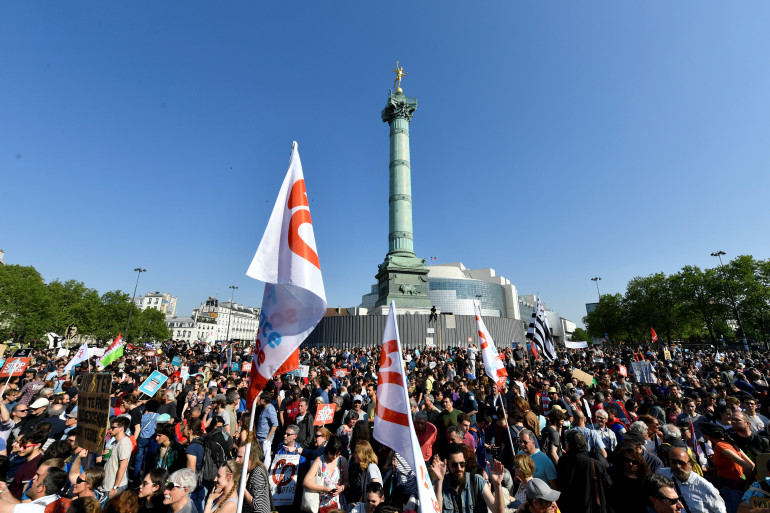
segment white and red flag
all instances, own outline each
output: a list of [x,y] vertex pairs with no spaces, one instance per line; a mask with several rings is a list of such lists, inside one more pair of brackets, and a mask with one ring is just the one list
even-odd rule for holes
[[652,342],[656,342],[658,341],[658,337],[653,327],[651,327],[651,338]]
[[474,301],[474,308],[477,326],[485,372],[497,385],[501,391],[507,380],[508,375],[503,362],[499,357],[494,342],[485,325],[481,316],[480,304]]
[[70,361],[65,367],[65,372],[70,372],[70,370],[83,361],[87,361],[89,357],[88,353],[88,349],[87,342],[84,342],[83,344],[76,353]]
[[400,454],[407,462],[415,474],[417,480],[420,509],[419,513],[439,513],[437,500],[428,473],[416,435],[411,415],[400,342],[395,314],[395,303],[391,302],[383,337],[378,378],[377,401],[375,414],[373,435],[376,440]]
[[289,167],[263,237],[246,274],[265,283],[258,335],[253,353],[248,404],[252,404],[254,399],[273,375],[279,372],[287,372],[299,366],[298,349],[301,343],[312,331],[325,313],[327,304],[300,159],[295,141],[292,146]]

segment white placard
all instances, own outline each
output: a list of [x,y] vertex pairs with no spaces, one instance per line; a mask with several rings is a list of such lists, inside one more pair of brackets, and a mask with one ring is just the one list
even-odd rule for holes
[[298,454],[285,454],[281,455],[275,455],[270,470],[269,482],[274,504],[276,506],[291,506],[294,501],[297,483],[298,469],[300,457]]

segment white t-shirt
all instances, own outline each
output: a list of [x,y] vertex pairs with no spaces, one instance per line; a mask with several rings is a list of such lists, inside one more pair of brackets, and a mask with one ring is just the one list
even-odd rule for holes
[[43,513],[46,506],[60,498],[58,494],[53,494],[35,500],[35,501],[28,503],[21,503],[14,506],[13,513]]

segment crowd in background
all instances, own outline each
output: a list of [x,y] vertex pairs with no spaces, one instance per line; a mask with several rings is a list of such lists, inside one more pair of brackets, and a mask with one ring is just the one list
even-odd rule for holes
[[[109,429],[102,454],[91,453],[77,445],[78,387],[87,362],[66,373],[67,357],[55,358],[55,351],[35,351],[24,375],[10,379],[0,402],[0,513],[85,512],[236,513],[239,479],[246,466],[245,512],[349,512],[419,511],[416,478],[403,456],[377,442],[372,434],[377,402],[379,349],[306,348],[299,356],[306,371],[274,376],[265,389],[254,412],[246,402],[249,376],[238,369],[251,358],[248,347],[236,347],[229,365],[222,347],[169,341],[152,358],[133,350],[104,370],[113,374]],[[745,513],[758,510],[757,500],[770,499],[766,454],[770,452],[767,372],[770,364],[762,353],[743,351],[722,354],[707,350],[582,349],[559,352],[556,361],[534,360],[522,346],[503,351],[508,380],[501,390],[486,376],[477,347],[404,351],[413,426],[442,512],[457,513],[679,511]],[[270,464],[286,454],[299,454],[296,492],[292,505],[273,505],[269,474]],[[152,398],[140,392],[139,386],[156,369],[170,378]],[[647,362],[656,383],[637,383],[631,370],[635,361]],[[325,425],[314,424],[317,407],[335,403],[335,416]],[[251,440],[253,449],[245,462],[245,445]],[[175,356],[182,364],[170,365]]]

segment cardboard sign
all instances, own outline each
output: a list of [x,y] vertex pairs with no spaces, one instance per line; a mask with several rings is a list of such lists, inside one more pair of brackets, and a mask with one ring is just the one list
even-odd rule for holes
[[297,454],[274,455],[272,465],[270,469],[269,484],[275,506],[290,506],[294,503],[295,493],[297,485],[298,468],[301,457]]
[[764,497],[750,497],[750,503],[751,509],[765,509],[770,508],[770,498]]
[[0,344],[0,356],[3,356],[7,350],[8,348],[9,347],[5,344]]
[[594,376],[583,371],[579,369],[574,369],[572,373],[572,377],[577,379],[579,382],[583,382],[585,385],[590,386],[594,380]]
[[13,357],[5,361],[3,365],[2,370],[0,370],[0,377],[22,376],[24,373],[26,368],[29,364],[29,358],[24,357],[20,358]]
[[139,391],[151,397],[155,395],[158,391],[168,379],[168,376],[163,374],[158,371],[154,371],[145,381],[139,388]]
[[327,424],[332,422],[336,408],[336,403],[330,403],[328,404],[323,404],[319,405],[316,413],[314,422],[314,426],[323,425]]
[[652,369],[651,361],[640,361],[638,362],[631,362],[634,378],[637,383],[657,384],[657,380]]
[[241,369],[243,373],[251,372],[252,364],[251,362],[243,362],[242,365]]
[[627,367],[623,365],[619,365],[619,374],[625,377],[627,377],[628,376],[627,371]]
[[31,356],[32,348],[19,348],[14,352],[12,356],[15,358],[19,357],[22,358],[27,358]]
[[181,356],[174,356],[171,363],[172,366],[177,367],[181,366],[182,360]]
[[81,383],[78,389],[78,413],[76,432],[76,439],[77,445],[97,454],[102,454],[109,421],[111,387],[112,383],[112,375],[108,373],[101,373],[97,374],[84,374],[81,378]]

